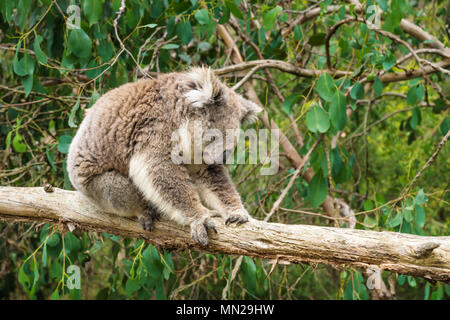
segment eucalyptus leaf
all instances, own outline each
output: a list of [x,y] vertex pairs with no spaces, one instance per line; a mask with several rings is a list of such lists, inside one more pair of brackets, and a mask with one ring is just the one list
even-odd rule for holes
[[321,174],[316,174],[311,181],[308,186],[308,200],[312,207],[315,208],[319,207],[325,200],[326,197],[328,193],[328,189],[327,180],[323,178]]
[[318,80],[317,80],[316,84],[314,88],[316,92],[320,95],[321,98],[329,102],[331,102],[333,99],[337,90],[337,88],[331,76],[327,73],[322,73]]
[[92,51],[92,41],[83,29],[79,28],[78,29],[74,29],[70,31],[69,38],[68,37],[67,47],[70,53],[72,53],[76,56],[81,58],[85,58],[90,56]]
[[277,5],[276,7],[270,10],[262,15],[263,19],[263,27],[265,31],[268,31],[274,28],[276,20],[281,11],[283,10],[282,7],[281,7]]
[[37,61],[45,65],[47,63],[48,59],[47,55],[41,50],[40,45],[40,44],[43,40],[42,36],[38,35],[37,35],[34,41],[34,48],[33,48],[36,55]]
[[306,124],[308,128],[311,132],[318,132],[323,133],[327,131],[330,127],[330,120],[328,115],[320,106],[316,105],[315,104],[308,112],[306,116]]
[[337,90],[334,99],[331,101],[330,106],[329,114],[330,116],[331,122],[333,125],[337,130],[341,130],[344,128],[347,121],[347,100],[344,94],[339,90]]

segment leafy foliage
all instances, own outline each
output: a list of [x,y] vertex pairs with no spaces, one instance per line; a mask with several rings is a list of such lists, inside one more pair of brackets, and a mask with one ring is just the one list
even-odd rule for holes
[[[218,26],[225,26],[245,62],[263,59],[280,60],[313,75],[305,77],[275,69],[257,70],[251,81],[272,122],[277,124],[301,156],[305,156],[318,138],[323,138],[312,152],[307,165],[315,172],[312,181],[299,177],[270,221],[333,225],[322,206],[327,195],[344,199],[356,213],[356,229],[382,230],[423,235],[450,235],[448,179],[450,151],[447,145],[416,180],[416,175],[430,158],[450,126],[448,111],[450,92],[448,66],[417,77],[409,77],[409,71],[445,61],[435,52],[416,52],[433,44],[434,40],[416,39],[402,28],[401,21],[406,19],[427,31],[448,49],[449,41],[444,26],[449,13],[446,1],[378,0],[360,1],[362,10],[346,1],[293,2],[227,0],[223,1],[101,0],[9,0],[0,2],[0,185],[21,186],[41,186],[47,183],[66,189],[71,189],[65,166],[69,145],[84,115],[100,96],[110,89],[143,76],[178,70],[204,64],[216,69],[234,64],[233,52],[225,42]],[[370,299],[373,293],[367,286],[367,279],[362,270],[337,271],[328,266],[284,265],[273,266],[273,262],[244,257],[236,277],[231,276],[237,258],[218,254],[206,254],[192,251],[170,252],[139,240],[76,230],[70,232],[51,225],[0,223],[0,298],[61,299],[143,299],[192,298],[217,299],[221,297],[259,299]],[[281,170],[274,176],[263,176],[251,165],[231,166],[231,174],[251,214],[262,220],[278,198],[295,166],[286,157],[280,157]],[[450,286],[442,283],[431,284],[422,279],[382,272],[383,280],[393,278],[397,298],[432,299],[450,299]],[[231,87],[244,76],[245,72],[220,74]],[[68,269],[73,264],[81,269],[81,289],[72,286],[74,273]],[[419,64],[405,43],[422,59]],[[404,78],[391,81],[385,79],[404,74]],[[271,73],[274,83],[268,81],[266,71]],[[375,6],[379,19],[370,11]],[[338,227],[349,227],[344,220]],[[244,39],[233,25],[249,39]]]

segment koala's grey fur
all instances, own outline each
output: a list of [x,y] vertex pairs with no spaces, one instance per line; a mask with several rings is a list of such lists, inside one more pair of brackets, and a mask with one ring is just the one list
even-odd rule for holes
[[[106,211],[125,216],[137,216],[144,229],[151,230],[155,219],[162,215],[180,224],[190,224],[192,239],[203,245],[208,245],[207,230],[216,230],[210,216],[221,215],[228,222],[245,223],[250,217],[228,175],[226,167],[220,164],[175,164],[170,157],[175,143],[172,137],[173,132],[183,127],[187,136],[193,132],[192,122],[200,121],[204,127],[217,129],[225,135],[225,129],[238,129],[241,123],[254,120],[261,108],[237,94],[220,82],[210,69],[195,68],[188,72],[162,74],[160,78],[125,84],[104,94],[88,112],[71,144],[68,157],[67,168],[72,185]],[[184,151],[192,146],[185,142]],[[224,149],[231,147],[227,144]]]

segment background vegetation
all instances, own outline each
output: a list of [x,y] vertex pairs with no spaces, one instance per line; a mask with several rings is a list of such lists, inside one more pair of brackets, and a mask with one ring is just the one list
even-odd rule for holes
[[[235,1],[99,0],[1,0],[0,8],[0,186],[42,186],[48,183],[59,188],[72,189],[65,168],[68,147],[86,110],[107,90],[146,75],[155,77],[161,72],[184,70],[193,65],[205,65],[218,69],[237,64],[236,54],[223,39],[229,33],[244,61],[270,59],[282,62],[297,72],[287,72],[281,68],[255,70],[246,86],[254,89],[268,114],[268,119],[278,125],[300,156],[305,156],[318,138],[322,139],[311,154],[308,164],[314,174],[312,181],[299,177],[269,220],[290,224],[309,224],[351,227],[348,218],[332,216],[321,206],[328,195],[346,202],[353,210],[357,229],[383,230],[424,235],[450,235],[449,190],[449,147],[443,145],[438,156],[432,157],[450,126],[448,111],[450,94],[449,53],[436,44],[449,45],[450,2],[441,0],[293,1]],[[191,251],[168,252],[141,241],[92,232],[68,231],[61,226],[44,224],[16,224],[0,222],[0,298],[5,299],[132,299],[167,298],[190,299],[367,299],[381,297],[366,287],[367,276],[363,270],[338,270],[326,265],[274,265],[273,261],[208,254]],[[292,152],[280,149],[280,172],[272,176],[262,176],[254,165],[231,166],[232,176],[250,213],[259,219],[266,219],[297,166],[292,160]],[[384,272],[382,276],[387,288],[383,295],[396,299],[450,299],[450,285]],[[407,33],[400,23],[403,17],[438,39],[424,41]],[[74,264],[81,268],[81,290],[67,289],[68,266]],[[251,71],[251,67],[237,72],[221,72],[220,77],[231,86]],[[386,81],[386,76],[407,75],[400,81]],[[417,78],[409,70],[425,70],[433,68]],[[381,12],[379,21],[369,9],[373,5]],[[264,128],[261,120],[255,127]],[[330,73],[313,73],[325,69]]]

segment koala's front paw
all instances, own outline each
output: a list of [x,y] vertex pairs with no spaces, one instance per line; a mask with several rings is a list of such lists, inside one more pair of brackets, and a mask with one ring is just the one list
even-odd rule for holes
[[191,236],[194,241],[204,246],[208,246],[209,241],[207,233],[209,229],[217,233],[214,222],[211,220],[209,216],[207,216],[200,219],[193,221],[190,226],[191,230]]
[[250,217],[250,216],[246,210],[244,209],[239,209],[241,210],[232,211],[228,216],[228,217],[225,222],[226,226],[227,225],[235,222],[237,225],[240,225],[244,223],[249,221]]

